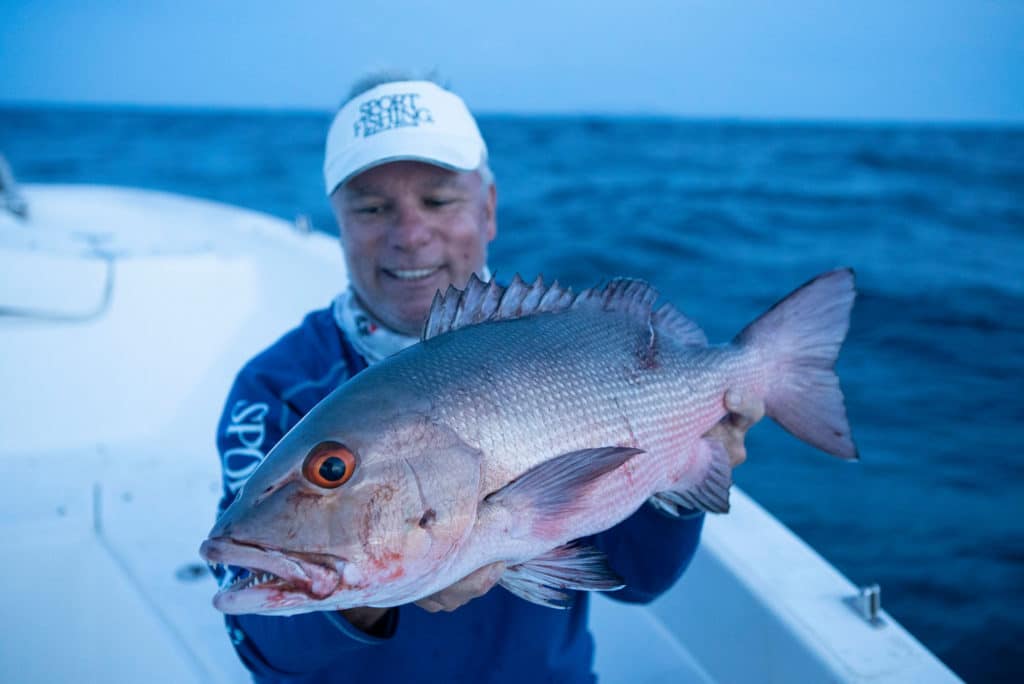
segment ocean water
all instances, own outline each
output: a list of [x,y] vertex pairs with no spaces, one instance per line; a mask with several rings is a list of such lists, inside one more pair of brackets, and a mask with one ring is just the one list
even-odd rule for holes
[[[499,277],[541,274],[581,288],[617,275],[645,278],[706,329],[712,341],[725,341],[780,297],[821,271],[844,265],[856,268],[860,294],[838,368],[862,462],[848,465],[817,452],[766,421],[749,435],[749,461],[736,472],[736,482],[858,584],[880,582],[885,608],[968,681],[1022,681],[1019,640],[1024,636],[1024,381],[1024,129],[891,125],[845,125],[568,117],[554,118],[489,116],[481,119],[499,186],[499,235],[490,256]],[[319,230],[334,230],[319,174],[327,114],[0,108],[0,147],[22,181],[118,184],[165,190],[250,207],[289,219],[305,213]]]

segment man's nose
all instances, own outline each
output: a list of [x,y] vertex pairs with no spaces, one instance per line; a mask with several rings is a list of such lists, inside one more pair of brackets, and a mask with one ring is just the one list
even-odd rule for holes
[[431,237],[431,229],[428,218],[421,209],[414,207],[404,207],[399,210],[394,227],[391,232],[391,241],[393,246],[405,250],[418,248],[428,243]]

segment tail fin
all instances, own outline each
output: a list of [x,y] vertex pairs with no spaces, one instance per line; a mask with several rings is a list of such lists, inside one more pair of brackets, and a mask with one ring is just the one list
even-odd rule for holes
[[857,460],[858,453],[851,436],[842,393],[834,367],[842,343],[848,330],[850,314],[855,296],[853,269],[844,268],[823,274],[810,281],[780,301],[736,336],[733,343],[760,348],[775,367],[765,401],[765,412],[792,434],[812,445],[840,458]]

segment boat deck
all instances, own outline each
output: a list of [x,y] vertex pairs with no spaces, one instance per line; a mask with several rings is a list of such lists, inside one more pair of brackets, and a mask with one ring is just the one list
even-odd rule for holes
[[[324,235],[298,233],[277,219],[231,207],[153,192],[84,186],[27,186],[31,222],[0,215],[0,373],[6,393],[0,417],[0,523],[6,542],[0,549],[7,582],[0,598],[6,638],[0,648],[0,667],[9,681],[248,682],[225,636],[221,616],[209,605],[216,586],[196,553],[212,522],[220,485],[214,442],[215,424],[235,370],[314,308],[325,306],[345,281],[338,244]],[[845,602],[856,590],[843,576],[736,488],[730,515],[710,517],[695,562],[675,588],[649,607],[627,606],[597,595],[591,624],[598,644],[596,668],[603,682],[959,681],[954,675],[883,610],[875,624],[864,620]]]

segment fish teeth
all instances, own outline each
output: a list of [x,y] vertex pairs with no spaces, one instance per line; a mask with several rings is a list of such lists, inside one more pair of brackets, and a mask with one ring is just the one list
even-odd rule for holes
[[253,580],[251,586],[257,586],[265,583],[277,578],[277,576],[271,573],[267,572],[263,572],[253,576]]
[[245,584],[251,579],[251,575],[248,571],[243,569],[234,579],[229,586],[229,590],[237,589],[243,587],[241,586]]
[[267,571],[259,572],[244,570],[242,572],[229,587],[230,590],[242,590],[252,588],[280,578],[276,575]]

